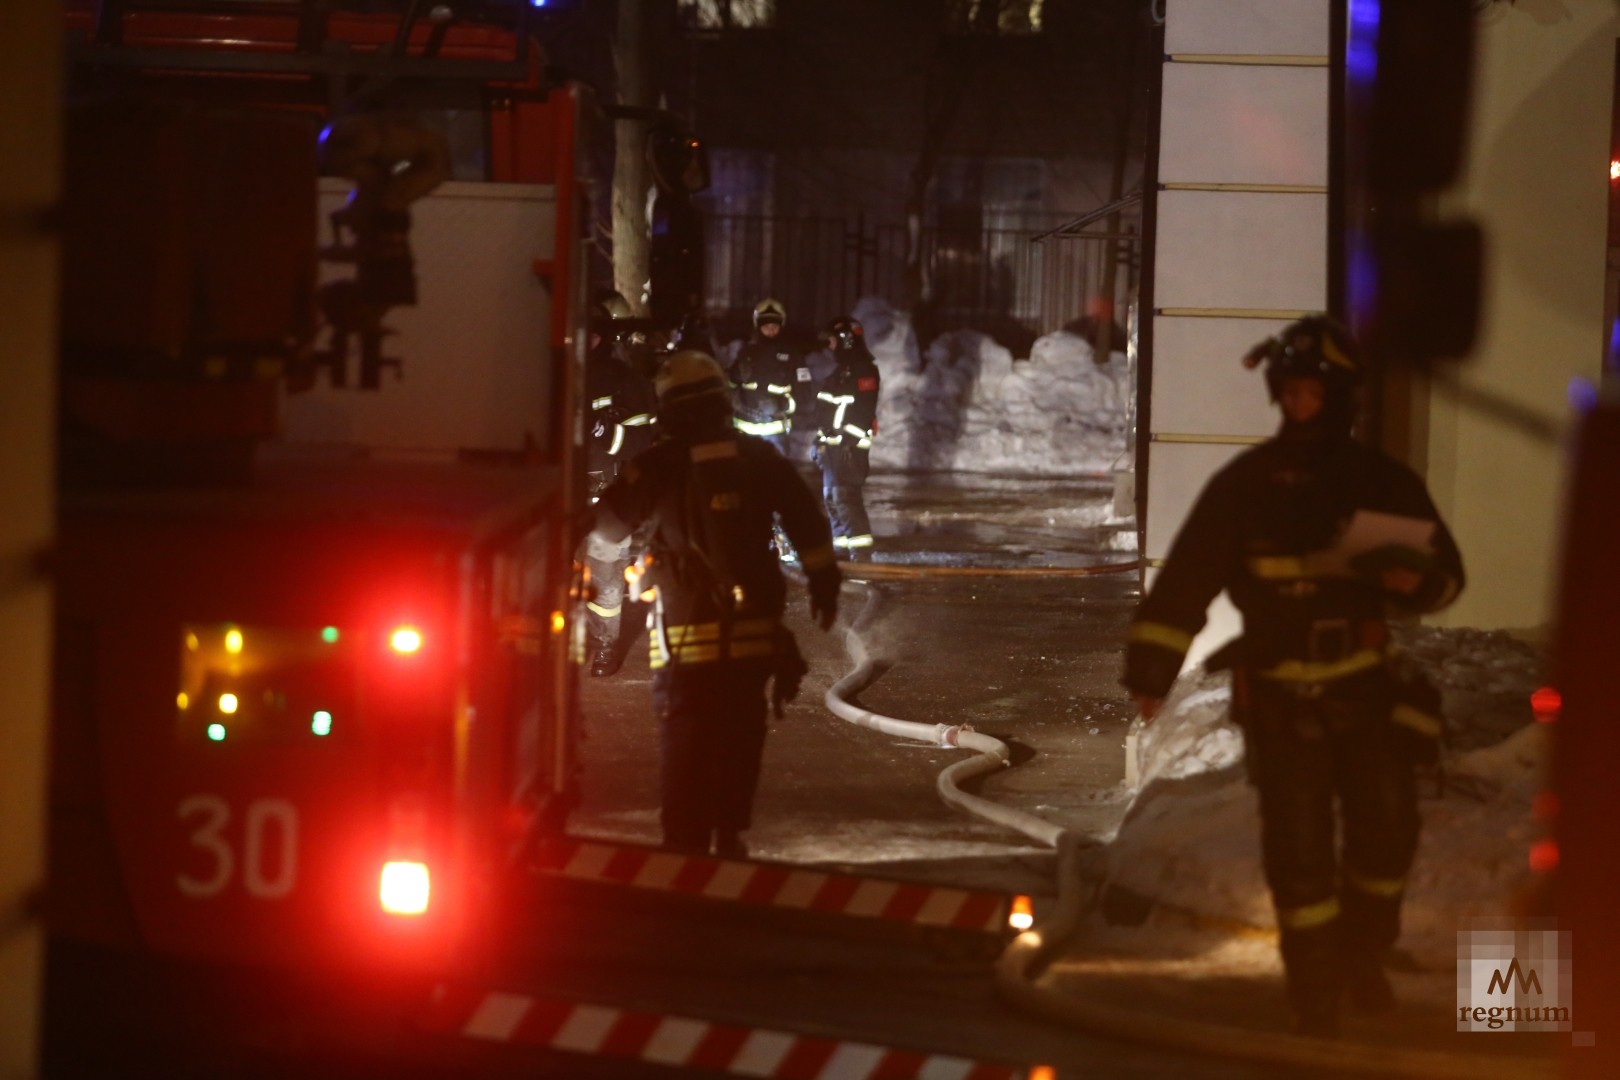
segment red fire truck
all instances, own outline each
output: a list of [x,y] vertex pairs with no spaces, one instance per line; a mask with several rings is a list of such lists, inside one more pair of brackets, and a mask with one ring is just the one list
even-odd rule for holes
[[[69,4],[71,87],[65,160],[61,500],[51,817],[51,926],[56,939],[228,963],[436,965],[464,953],[527,841],[561,824],[574,793],[576,720],[574,525],[582,498],[577,465],[584,295],[577,145],[582,91],[546,82],[524,4],[481,4],[478,17],[346,14],[312,3],[142,5]],[[371,247],[345,232],[365,194],[425,172]],[[349,176],[318,176],[335,131],[349,140]]]

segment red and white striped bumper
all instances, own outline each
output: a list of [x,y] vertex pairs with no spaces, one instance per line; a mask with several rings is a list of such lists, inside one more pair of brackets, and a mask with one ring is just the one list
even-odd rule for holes
[[511,993],[441,987],[423,1024],[428,1030],[488,1041],[529,1045],[558,1051],[635,1060],[674,1067],[699,1068],[773,1080],[1012,1080],[1026,1076],[1025,1068],[952,1056],[894,1049],[867,1043],[806,1036],[774,1030],[714,1023],[692,1018],[646,1013],[600,1005],[555,1001]]
[[1005,895],[857,877],[773,864],[689,856],[654,849],[559,839],[543,847],[535,868],[572,879],[688,894],[706,898],[991,933],[1005,933],[1011,898]]

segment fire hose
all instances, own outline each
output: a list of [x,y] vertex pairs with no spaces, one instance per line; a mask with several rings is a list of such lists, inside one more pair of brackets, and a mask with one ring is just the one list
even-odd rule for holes
[[1057,851],[1057,902],[1038,926],[1015,937],[997,961],[994,979],[997,994],[1018,1009],[1102,1036],[1123,1039],[1181,1051],[1326,1072],[1352,1072],[1417,1080],[1463,1077],[1473,1080],[1516,1080],[1556,1076],[1551,1062],[1382,1047],[1245,1029],[1164,1016],[1064,994],[1038,984],[1050,959],[1079,932],[1087,907],[1077,856],[1089,839],[1046,820],[960,790],[960,783],[1009,765],[1009,748],[1001,741],[974,731],[970,725],[929,724],[890,717],[856,706],[850,699],[879,679],[888,666],[872,655],[862,635],[877,615],[882,593],[862,577],[924,578],[944,573],[992,576],[1019,573],[1076,576],[1135,569],[1135,561],[1096,567],[1053,569],[898,566],[887,564],[846,565],[846,575],[862,586],[867,595],[861,611],[846,630],[845,645],[855,666],[824,695],[827,708],[841,719],[895,737],[974,751],[974,756],[951,764],[937,777],[936,790],[947,805],[1023,834]]

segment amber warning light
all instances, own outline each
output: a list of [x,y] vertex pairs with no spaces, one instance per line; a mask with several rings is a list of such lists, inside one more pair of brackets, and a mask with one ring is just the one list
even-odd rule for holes
[[430,878],[427,866],[419,862],[394,861],[384,864],[380,880],[379,897],[381,906],[385,912],[398,915],[420,915],[426,912],[430,898]]
[[1033,912],[1031,898],[1025,895],[1014,896],[1011,905],[1008,920],[1009,927],[1020,932],[1028,930],[1033,926]]

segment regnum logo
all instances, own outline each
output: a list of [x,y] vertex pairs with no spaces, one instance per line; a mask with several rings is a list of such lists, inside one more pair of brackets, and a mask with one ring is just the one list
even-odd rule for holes
[[1474,920],[1458,934],[1458,1031],[1572,1031],[1572,974],[1570,934],[1558,930],[1554,919],[1504,920]]
[[1499,991],[1505,995],[1515,985],[1519,994],[1533,993],[1538,996],[1543,993],[1538,972],[1527,967],[1522,973],[1516,956],[1510,963],[1506,971],[1498,970],[1493,972],[1487,989],[1488,996]]

